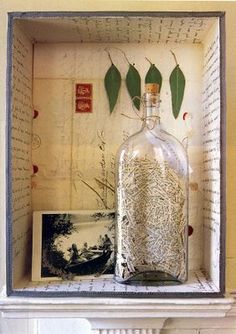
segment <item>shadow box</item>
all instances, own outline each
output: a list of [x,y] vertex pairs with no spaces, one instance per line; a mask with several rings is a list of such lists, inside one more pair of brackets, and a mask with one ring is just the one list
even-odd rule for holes
[[[226,222],[225,195],[225,57],[224,12],[17,12],[9,14],[8,35],[7,98],[7,122],[8,126],[7,149],[7,290],[8,296],[51,297],[138,297],[142,298],[219,297],[224,295],[225,255],[225,226]],[[161,102],[160,111],[162,127],[182,141],[188,138],[188,152],[190,173],[189,184],[189,223],[193,232],[188,242],[188,280],[185,284],[174,286],[134,286],[115,283],[111,275],[64,280],[31,281],[31,268],[33,212],[55,211],[64,212],[76,210],[115,210],[115,160],[117,149],[126,138],[140,129],[142,124],[132,108],[132,103],[126,88],[125,78],[130,64],[134,64],[141,77],[142,89],[151,61],[162,74]],[[176,64],[173,52],[185,77],[186,82],[184,96],[179,116],[173,118],[169,77]],[[121,75],[121,87],[116,104],[111,114],[103,79],[111,64],[111,58]]]

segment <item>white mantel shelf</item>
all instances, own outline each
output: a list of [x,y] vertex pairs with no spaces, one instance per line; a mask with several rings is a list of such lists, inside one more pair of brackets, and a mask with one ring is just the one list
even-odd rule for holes
[[229,316],[233,317],[236,316],[236,308],[235,299],[230,296],[223,298],[185,299],[136,299],[114,298],[35,298],[9,297],[4,297],[0,298],[0,315],[5,318],[25,319],[56,318],[80,318],[85,319],[89,322],[91,330],[91,334],[122,334],[126,333],[135,334],[160,334],[165,325],[167,319],[174,318],[223,318]]
[[51,318],[51,317],[99,319],[117,319],[163,318],[192,317],[190,318],[203,317],[225,317],[232,309],[235,313],[234,298],[230,297],[220,298],[188,299],[139,299],[105,298],[98,298],[94,299],[90,298],[35,298],[10,297],[4,297],[0,299],[0,309],[3,317],[12,318]]

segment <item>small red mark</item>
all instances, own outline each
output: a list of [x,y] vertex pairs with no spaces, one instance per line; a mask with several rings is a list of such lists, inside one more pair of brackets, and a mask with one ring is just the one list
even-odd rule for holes
[[185,120],[188,115],[188,112],[185,112],[183,115],[183,120]]
[[76,98],[92,98],[92,84],[86,83],[80,83],[76,84]]
[[33,165],[33,173],[36,174],[37,173],[39,169],[37,165]]
[[91,113],[92,111],[92,101],[91,99],[87,99],[83,98],[85,99],[76,99],[76,112],[79,113]]
[[36,119],[38,117],[39,113],[37,110],[34,110],[33,115],[33,119]]
[[194,231],[192,226],[190,224],[188,227],[188,236],[191,236],[193,234],[193,230]]

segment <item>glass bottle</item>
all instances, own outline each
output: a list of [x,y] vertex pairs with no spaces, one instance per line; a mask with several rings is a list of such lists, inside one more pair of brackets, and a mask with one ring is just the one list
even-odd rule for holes
[[188,213],[188,161],[186,151],[182,144],[174,137],[161,128],[159,110],[159,87],[155,84],[146,84],[143,98],[144,110],[144,120],[141,130],[128,138],[119,149],[117,157],[117,227],[116,240],[117,244],[116,257],[115,280],[120,283],[148,285],[171,285],[185,282],[187,278],[187,235]]

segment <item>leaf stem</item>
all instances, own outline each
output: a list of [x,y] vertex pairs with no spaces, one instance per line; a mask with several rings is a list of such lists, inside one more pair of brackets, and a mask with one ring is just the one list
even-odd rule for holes
[[146,56],[145,59],[151,64],[149,65],[153,65],[154,64],[150,61],[152,60],[149,60]]
[[[109,49],[112,49],[120,51],[123,55],[128,63],[129,64],[131,64],[127,57],[126,53],[121,49],[116,47],[110,47]],[[108,49],[107,47],[106,49],[104,50],[108,52]]]
[[114,47],[113,48],[118,50],[119,51],[123,54],[125,58],[128,63],[129,65],[130,63],[130,62],[127,57],[126,53],[121,49]]
[[113,65],[113,61],[112,60],[111,55],[107,48],[103,49],[106,51],[104,52],[108,52],[107,53],[112,65]]
[[170,51],[172,54],[174,58],[176,65],[177,67],[179,65],[175,54],[171,49]]

